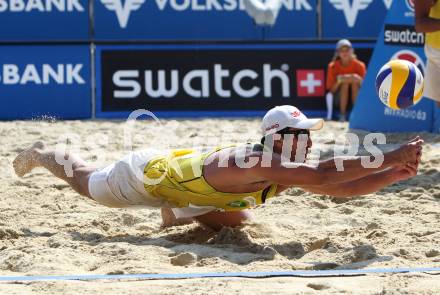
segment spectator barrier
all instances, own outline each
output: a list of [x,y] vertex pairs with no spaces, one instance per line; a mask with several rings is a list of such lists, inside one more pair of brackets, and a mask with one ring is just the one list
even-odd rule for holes
[[[96,117],[124,115],[134,107],[150,107],[157,111],[185,115],[222,115],[256,114],[276,104],[285,103],[296,104],[317,115],[326,108],[322,98],[323,86],[316,87],[316,81],[323,81],[325,68],[333,53],[334,40],[341,37],[354,36],[358,39],[374,39],[389,0],[375,1],[360,1],[324,0],[284,0],[277,22],[273,27],[256,26],[244,10],[243,0],[89,0],[0,0],[0,14],[2,22],[0,29],[0,101],[6,106],[0,109],[0,119],[27,119],[45,115],[64,119],[89,118],[94,116],[95,93],[97,101]],[[162,63],[169,76],[173,66],[183,75],[192,72],[195,78],[191,80],[191,87],[199,91],[209,88],[209,98],[204,91],[201,97],[193,97],[186,90],[181,80],[176,94],[171,97],[150,97],[145,88],[145,71],[150,69],[156,76]],[[138,97],[121,99],[112,94],[118,90],[111,79],[112,71],[132,66],[134,60],[137,64],[133,69],[139,72],[138,82],[142,89]],[[358,53],[364,61],[368,60],[372,44],[369,40],[358,43]],[[216,91],[216,79],[223,79],[226,94]],[[311,83],[312,95],[300,87],[301,83]],[[374,20],[367,27],[362,24],[373,16]],[[344,27],[343,22],[349,20],[356,25]],[[93,72],[96,59],[98,71]],[[227,71],[230,77],[220,76]],[[269,78],[264,79],[265,69]],[[99,84],[95,92],[94,83]],[[116,60],[117,55],[124,60]]]

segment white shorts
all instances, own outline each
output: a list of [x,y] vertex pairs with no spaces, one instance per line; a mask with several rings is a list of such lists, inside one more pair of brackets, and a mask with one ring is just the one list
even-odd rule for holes
[[436,101],[440,101],[440,50],[433,48],[429,45],[425,45],[425,53],[427,57],[427,64],[425,76],[424,96]]
[[[149,208],[172,207],[166,200],[152,196],[144,187],[144,169],[148,164],[150,160],[164,153],[154,149],[147,149],[142,151],[133,152],[124,157],[123,159],[104,168],[94,172],[90,175],[88,186],[91,197],[100,204],[110,207],[123,208]],[[178,218],[186,218],[201,215],[214,210],[210,208],[195,208],[189,207],[187,208],[172,208],[174,215]]]

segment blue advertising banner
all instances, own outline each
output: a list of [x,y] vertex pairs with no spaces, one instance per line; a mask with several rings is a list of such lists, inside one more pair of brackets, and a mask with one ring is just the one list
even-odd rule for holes
[[90,24],[89,17],[89,2],[86,0],[0,0],[0,18],[1,22],[0,29],[0,39],[2,42],[15,41],[66,41],[87,40],[90,38],[89,33]]
[[[183,117],[219,116],[223,117],[264,115],[265,111],[276,105],[291,104],[297,106],[309,116],[325,116],[325,70],[334,53],[334,44],[232,44],[198,45],[183,44],[126,46],[120,45],[96,46],[96,118],[126,118],[133,110],[146,109],[162,117]],[[368,61],[371,53],[372,43],[353,44],[360,59]]]
[[394,1],[385,21],[382,31],[378,39],[371,59],[368,68],[368,72],[351,115],[350,122],[350,128],[367,130],[371,131],[394,132],[423,131],[432,131],[434,102],[424,97],[417,105],[407,109],[401,110],[393,110],[385,106],[379,99],[375,89],[375,82],[376,76],[381,67],[387,62],[392,59],[403,59],[411,61],[425,74],[425,57],[423,48],[424,40],[424,34],[415,32],[414,25],[414,10],[413,1],[409,0],[403,1]]
[[63,119],[91,118],[91,96],[90,49],[88,45],[81,46],[0,46],[0,119],[28,119],[48,116]]
[[[153,0],[149,1],[141,0],[94,0],[94,15],[95,23],[94,28],[96,40],[238,40],[263,40],[263,33],[264,27],[255,25],[253,20],[244,10],[243,2],[239,0]],[[278,21],[273,30],[268,33],[271,37],[283,37],[300,38],[305,37],[312,38],[316,36],[316,0],[285,0]]]
[[264,29],[264,39],[267,40],[283,39],[306,38],[312,39],[313,38],[317,38],[317,24],[318,20],[317,9],[317,0],[309,0],[295,1],[291,0],[289,1],[282,1],[283,5],[279,13],[278,17],[274,26],[266,26]]
[[[376,38],[379,34],[388,10],[392,4],[392,0],[322,0],[322,34],[323,38]],[[396,0],[395,2],[400,1],[404,2],[407,0]]]

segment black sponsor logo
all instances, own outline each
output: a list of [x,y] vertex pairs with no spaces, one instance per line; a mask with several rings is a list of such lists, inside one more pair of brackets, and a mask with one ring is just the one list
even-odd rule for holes
[[413,46],[418,47],[424,45],[425,39],[424,33],[416,32],[414,26],[394,25],[385,25],[384,36],[384,44],[388,45],[407,46]]
[[[314,49],[310,50],[298,49],[266,50],[258,49],[236,49],[214,50],[210,49],[186,50],[173,49],[169,50],[119,50],[115,49],[101,50],[101,91],[101,108],[101,112],[130,111],[141,108],[145,108],[151,111],[212,111],[245,110],[254,111],[267,110],[275,105],[290,104],[305,110],[325,110],[325,101],[323,97],[303,98],[297,97],[296,73],[297,69],[325,69],[334,54],[333,50]],[[361,49],[356,52],[362,61],[367,62],[371,53],[371,49]]]

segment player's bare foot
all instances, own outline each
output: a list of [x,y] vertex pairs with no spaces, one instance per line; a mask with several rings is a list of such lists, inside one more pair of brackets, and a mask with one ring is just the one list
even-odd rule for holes
[[39,155],[45,148],[44,142],[39,141],[34,143],[31,147],[22,152],[14,159],[13,164],[14,169],[17,176],[22,177],[33,169],[39,165],[37,160]]

